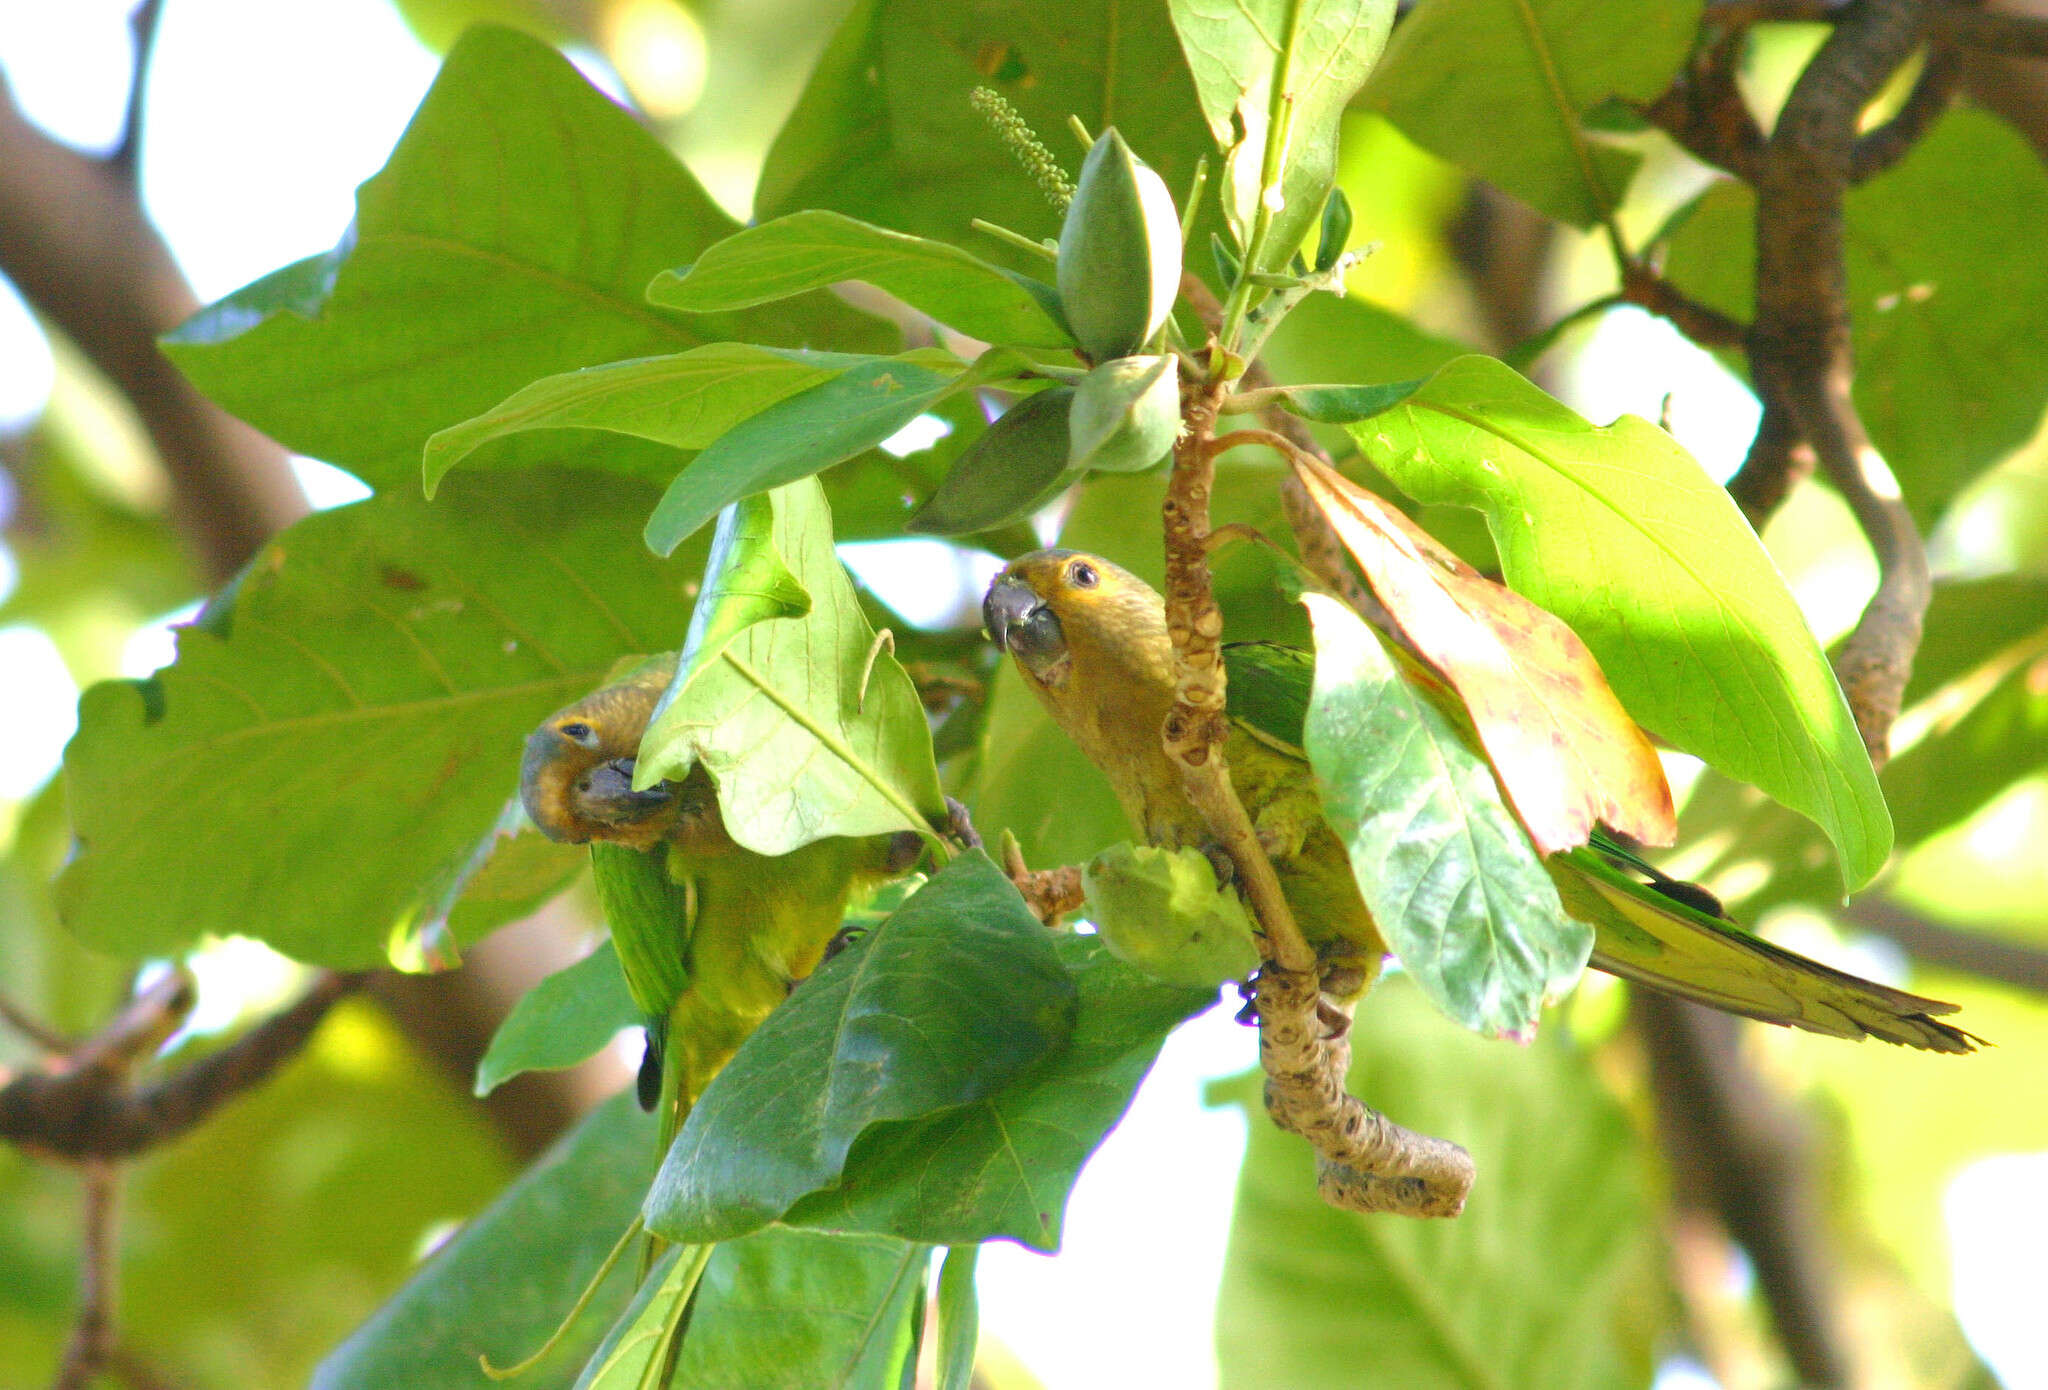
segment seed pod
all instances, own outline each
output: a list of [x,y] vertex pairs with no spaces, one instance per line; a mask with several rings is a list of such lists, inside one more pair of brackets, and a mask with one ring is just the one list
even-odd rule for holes
[[1071,416],[1069,461],[1073,467],[1109,472],[1136,472],[1149,468],[1167,453],[1180,429],[1180,400],[1173,356],[1137,356],[1105,361],[1083,378],[1076,391]]
[[1104,131],[1087,156],[1060,235],[1056,280],[1065,315],[1083,351],[1096,363],[1127,355],[1141,348],[1162,327],[1177,293],[1182,260],[1179,218],[1164,182],[1135,157],[1114,128]]
[[1081,470],[1069,466],[1069,415],[1077,392],[1070,387],[1052,387],[1016,403],[961,455],[939,488],[909,520],[905,529],[923,534],[958,535],[989,529],[1031,515],[1079,477]]

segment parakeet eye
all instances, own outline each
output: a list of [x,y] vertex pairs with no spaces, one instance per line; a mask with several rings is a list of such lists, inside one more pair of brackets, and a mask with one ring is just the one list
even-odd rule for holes
[[1078,588],[1095,588],[1099,583],[1099,574],[1093,566],[1084,561],[1076,561],[1069,568],[1069,581]]
[[579,721],[572,721],[558,726],[558,731],[565,737],[573,741],[587,746],[594,743],[594,732],[589,724]]

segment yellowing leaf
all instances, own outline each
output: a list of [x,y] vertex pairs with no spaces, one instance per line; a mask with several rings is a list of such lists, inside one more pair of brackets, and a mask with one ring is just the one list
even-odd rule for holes
[[1517,815],[1542,853],[1550,855],[1585,843],[1596,820],[1649,844],[1670,844],[1677,834],[1671,793],[1654,749],[1609,687],[1593,655],[1565,623],[1532,602],[1483,576],[1382,500],[1313,460],[1299,460],[1296,472],[1366,575],[1375,593],[1422,655],[1458,691]]

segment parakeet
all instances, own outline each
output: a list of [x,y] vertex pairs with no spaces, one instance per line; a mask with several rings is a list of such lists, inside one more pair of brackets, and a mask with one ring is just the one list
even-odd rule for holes
[[[1172,652],[1163,599],[1143,581],[1098,556],[1047,549],[1015,558],[996,576],[983,602],[984,625],[1058,724],[1106,775],[1137,832],[1155,846],[1205,845],[1210,832],[1182,790],[1179,768],[1164,751],[1160,731],[1174,700]],[[1848,1039],[1874,1036],[1898,1044],[1951,1053],[1971,1051],[1976,1038],[1934,1017],[1957,1007],[1861,979],[1770,944],[1727,921],[1707,890],[1667,878],[1604,833],[1593,844],[1545,860],[1567,910],[1596,929],[1591,965],[1634,982],[1732,1013]],[[1231,734],[1225,750],[1231,776],[1304,933],[1323,955],[1325,990],[1344,998],[1370,984],[1385,948],[1353,880],[1345,848],[1321,817],[1319,792],[1301,743],[1314,669],[1310,654],[1269,643],[1238,643],[1224,646]]]
[[526,740],[520,786],[522,802],[538,829],[557,842],[590,844],[594,884],[633,1000],[645,1016],[648,1044],[639,1079],[641,1105],[660,1108],[663,1149],[703,1088],[794,984],[810,974],[837,933],[851,894],[908,870],[922,846],[917,834],[820,840],[781,857],[764,857],[736,844],[726,832],[711,779],[701,766],[681,780],[633,791],[634,758],[656,703],[676,671],[676,654],[650,659],[621,678],[549,716]]

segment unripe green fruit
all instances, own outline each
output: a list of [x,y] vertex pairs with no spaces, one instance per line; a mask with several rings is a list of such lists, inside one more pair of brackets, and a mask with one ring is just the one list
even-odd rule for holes
[[1121,844],[1100,853],[1082,869],[1088,914],[1111,953],[1147,974],[1168,983],[1195,988],[1213,988],[1229,980],[1246,978],[1261,963],[1249,916],[1235,894],[1218,888],[1211,863],[1196,849],[1170,850]]
[[1081,470],[1069,466],[1069,415],[1077,392],[1070,387],[1051,387],[1016,403],[962,454],[938,489],[907,523],[907,530],[928,534],[959,535],[988,529],[1030,516],[1080,476]]
[[1172,446],[1181,426],[1178,377],[1173,356],[1138,356],[1105,361],[1083,378],[1075,393],[1070,422],[1070,465],[1106,472],[1140,472],[1159,462]]
[[1083,352],[1096,363],[1129,355],[1151,340],[1165,322],[1178,290],[1182,260],[1179,218],[1170,195],[1158,175],[1136,158],[1114,128],[1102,132],[1087,157],[1060,234],[1056,279],[1064,314]]

